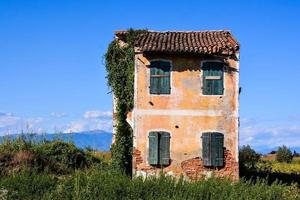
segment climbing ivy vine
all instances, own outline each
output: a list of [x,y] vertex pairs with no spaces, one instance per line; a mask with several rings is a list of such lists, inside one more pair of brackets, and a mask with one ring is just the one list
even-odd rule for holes
[[115,141],[111,148],[112,158],[112,164],[113,168],[121,172],[126,174],[131,175],[132,169],[132,149],[133,143],[132,134],[132,130],[130,126],[126,120],[128,112],[132,110],[133,106],[134,90],[134,43],[138,35],[146,31],[147,30],[137,30],[129,29],[125,36],[124,40],[127,44],[121,46],[117,40],[113,40],[109,45],[107,51],[105,55],[105,61],[107,74],[107,78],[108,84],[112,90],[113,94],[116,99],[116,126]]

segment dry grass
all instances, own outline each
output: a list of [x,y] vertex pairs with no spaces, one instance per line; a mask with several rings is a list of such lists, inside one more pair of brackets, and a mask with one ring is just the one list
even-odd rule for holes
[[272,162],[271,167],[272,165],[272,171],[275,172],[288,173],[288,174],[292,173],[296,174],[300,174],[300,163],[284,163],[276,162]]
[[269,161],[271,165],[272,169],[272,172],[277,172],[290,174],[291,173],[300,174],[300,157],[294,157],[292,162],[290,163],[281,163],[276,161],[276,154],[270,154],[263,156],[261,159],[264,161]]
[[276,154],[268,154],[261,157],[261,159],[265,161],[275,161],[276,157]]
[[111,158],[111,152],[101,151],[93,151],[91,154],[96,158],[106,160],[104,161],[109,161]]
[[[261,157],[261,159],[265,161],[275,161],[276,159],[276,154],[268,154]],[[300,157],[294,157],[293,160],[293,162],[299,162],[300,161]]]

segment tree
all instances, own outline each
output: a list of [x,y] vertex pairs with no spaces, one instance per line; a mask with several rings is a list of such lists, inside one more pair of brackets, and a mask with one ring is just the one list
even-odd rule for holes
[[239,151],[239,163],[241,168],[243,168],[254,169],[256,165],[260,158],[260,154],[256,153],[257,152],[248,145],[244,146],[242,146]]
[[279,162],[284,162],[289,163],[291,162],[293,158],[293,154],[292,154],[291,150],[284,145],[281,147],[279,147],[276,155],[276,160]]

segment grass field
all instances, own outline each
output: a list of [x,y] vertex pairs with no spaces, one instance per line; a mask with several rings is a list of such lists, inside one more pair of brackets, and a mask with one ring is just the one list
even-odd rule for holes
[[230,180],[213,178],[206,180],[201,180],[193,182],[188,182],[181,179],[180,180],[167,176],[161,176],[157,178],[152,177],[146,179],[136,178],[131,179],[129,176],[102,170],[104,169],[95,168],[87,170],[78,170],[66,176],[55,176],[43,173],[27,172],[23,172],[7,177],[0,178],[0,199],[11,199],[15,200],[19,199],[26,200],[33,199],[52,200],[77,199],[75,200],[103,199],[112,200],[125,199],[129,200],[158,199],[195,199],[204,200],[208,199],[215,200],[259,199],[266,200],[280,200],[284,199],[291,200],[296,200],[300,198],[299,188],[295,185],[289,186],[275,182],[270,184],[263,180],[256,180],[256,182],[247,181],[231,182]]
[[272,174],[257,174],[252,172],[243,177],[240,181],[235,182],[225,179],[212,178],[205,180],[192,181],[187,181],[183,179],[176,179],[162,174],[158,177],[148,177],[144,179],[140,177],[133,178],[117,172],[113,169],[111,165],[109,152],[99,152],[88,149],[79,149],[73,143],[60,141],[44,141],[36,142],[25,140],[20,138],[12,141],[4,141],[0,146],[0,200],[33,200],[37,199],[46,200],[72,200],[107,199],[111,200],[124,199],[135,199],[139,200],[148,199],[195,199],[228,200],[245,199],[249,200],[253,199],[272,200],[280,199],[295,200],[300,199],[300,187],[292,181],[298,177],[290,176],[284,178],[285,184],[278,182],[275,177],[281,178],[276,174],[269,178],[258,179]]

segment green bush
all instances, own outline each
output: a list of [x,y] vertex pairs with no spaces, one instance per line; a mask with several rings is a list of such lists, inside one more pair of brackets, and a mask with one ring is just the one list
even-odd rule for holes
[[60,141],[56,141],[46,142],[42,145],[40,145],[35,149],[36,153],[43,157],[42,160],[46,160],[49,164],[50,170],[54,170],[54,172],[58,174],[62,173],[66,173],[70,172],[70,170],[87,167],[90,163],[89,162],[91,158],[82,150],[76,147],[73,143]]
[[0,175],[7,175],[24,170],[29,170],[34,169],[40,172],[49,172],[53,174],[67,174],[72,172],[76,169],[83,169],[90,166],[100,164],[102,160],[93,155],[91,151],[85,150],[78,148],[71,142],[66,142],[59,140],[49,141],[45,140],[39,141],[21,135],[21,136],[14,139],[8,139],[4,140],[4,142],[0,144]]
[[282,162],[291,163],[293,159],[293,155],[290,149],[288,148],[284,145],[281,147],[279,147],[276,155],[276,159],[278,162]]
[[27,151],[32,150],[36,145],[36,141],[34,140],[35,134],[23,134],[23,133],[21,134],[15,138],[5,137],[0,145],[0,153],[6,152],[10,152],[10,153],[14,152]]
[[244,146],[242,146],[239,151],[239,164],[241,169],[255,169],[256,165],[256,164],[260,159],[260,155],[257,153],[256,153],[254,149],[253,149],[248,145]]
[[256,164],[256,170],[262,172],[271,173],[273,169],[272,168],[272,162],[270,161],[263,160],[259,160]]
[[19,200],[24,200],[41,199],[44,194],[49,191],[53,190],[57,185],[57,179],[48,175],[34,172],[23,171],[14,175],[3,177],[1,177],[0,182],[0,196],[1,198],[1,193],[6,196],[2,198],[4,199]]

